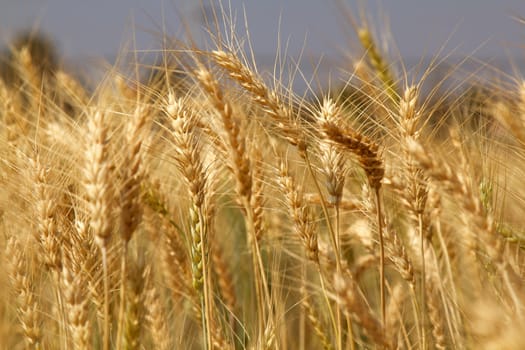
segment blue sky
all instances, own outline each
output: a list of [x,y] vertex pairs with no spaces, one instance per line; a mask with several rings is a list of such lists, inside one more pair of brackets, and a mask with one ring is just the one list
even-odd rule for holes
[[[181,34],[182,18],[189,23],[194,32],[199,26],[199,0],[24,0],[0,0],[0,39],[6,40],[18,29],[37,26],[53,36],[66,56],[73,57],[88,55],[109,57],[115,54],[124,40],[130,38],[131,28],[135,28],[138,48],[145,49],[154,47],[158,37],[154,34],[162,28],[163,17],[168,33]],[[522,55],[525,48],[525,26],[512,19],[512,15],[525,17],[525,0],[439,0],[383,0],[382,2],[370,1],[364,6],[378,29],[390,28],[396,46],[404,57],[432,56],[446,43],[445,54],[454,50],[457,55],[474,53],[480,57],[505,57]],[[312,55],[331,54],[348,48],[347,27],[335,0],[229,0],[232,12],[237,14],[239,24],[243,23],[243,11],[246,11],[251,36],[256,52],[263,55],[273,55],[277,44],[278,32],[283,42],[288,40],[291,54],[296,54],[304,47],[306,53]],[[345,0],[352,10],[360,9],[355,0]],[[228,8],[228,0],[223,0],[224,5]],[[210,0],[202,0],[205,4]]]

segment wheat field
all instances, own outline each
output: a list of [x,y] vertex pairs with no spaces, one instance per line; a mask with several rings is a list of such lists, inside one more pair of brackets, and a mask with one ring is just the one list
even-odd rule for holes
[[[368,21],[355,19],[357,52],[353,52],[344,82],[307,95],[298,92],[280,75],[260,70],[240,34],[224,37],[210,30],[210,44],[206,49],[166,36],[156,65],[137,59],[112,65],[93,86],[61,67],[43,39],[28,38],[11,47],[0,82],[0,256],[3,269],[0,278],[0,345],[4,349],[525,349],[525,292],[522,254],[525,222],[525,80],[518,75],[504,79],[472,79],[453,85],[439,82],[428,85],[426,72],[416,79],[382,49]],[[435,62],[424,70],[431,73]]]

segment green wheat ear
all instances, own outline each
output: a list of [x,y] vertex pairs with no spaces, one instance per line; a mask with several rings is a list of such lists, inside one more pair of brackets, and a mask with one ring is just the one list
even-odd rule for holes
[[380,52],[370,32],[367,28],[362,28],[358,30],[358,36],[361,43],[365,50],[370,62],[383,86],[386,90],[387,94],[396,105],[399,101],[399,95],[394,77],[387,61]]

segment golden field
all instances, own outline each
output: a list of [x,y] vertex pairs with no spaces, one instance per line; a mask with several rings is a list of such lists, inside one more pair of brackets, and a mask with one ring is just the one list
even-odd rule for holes
[[426,79],[438,63],[434,61],[417,80],[378,46],[367,20],[355,21],[356,41],[361,48],[353,53],[344,82],[307,95],[296,92],[282,74],[260,71],[240,35],[234,38],[212,34],[207,50],[166,36],[158,64],[124,59],[108,68],[102,79],[91,87],[60,66],[44,39],[28,38],[13,46],[5,59],[0,87],[0,254],[3,269],[0,278],[0,345],[5,349],[525,349],[523,244],[525,221],[525,81],[520,77],[473,79],[452,85],[443,80],[430,85]]

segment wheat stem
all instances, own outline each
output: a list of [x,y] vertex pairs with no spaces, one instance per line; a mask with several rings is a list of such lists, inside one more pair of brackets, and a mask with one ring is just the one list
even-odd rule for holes
[[121,279],[120,292],[120,302],[118,316],[117,326],[116,345],[116,349],[120,349],[121,345],[122,331],[124,323],[125,311],[126,303],[125,299],[126,295],[127,277],[127,255],[128,245],[126,241],[123,241],[122,244],[121,269],[121,274],[120,281]]
[[109,288],[108,263],[107,249],[105,246],[101,247],[102,257],[103,274],[104,292],[104,313],[103,318],[104,316],[103,323],[103,350],[110,350],[110,321]]

